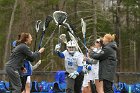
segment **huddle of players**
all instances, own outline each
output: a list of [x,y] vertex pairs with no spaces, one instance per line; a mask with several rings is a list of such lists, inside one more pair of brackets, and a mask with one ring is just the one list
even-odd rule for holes
[[[66,45],[67,47],[65,51],[61,52],[60,49],[62,47],[58,43],[55,47],[55,51],[56,53],[59,57],[64,59],[65,66],[67,78],[66,77],[67,87],[66,92],[69,93],[81,93],[81,89],[82,89],[82,93],[89,93],[93,92],[90,87],[90,81],[94,81],[96,86],[96,91],[99,93],[113,93],[112,87],[114,79],[116,66],[117,62],[116,57],[117,46],[114,40],[115,39],[114,35],[108,34],[107,34],[101,39],[97,39],[95,43],[88,51],[88,52],[87,56],[85,56],[76,49],[77,44],[73,41],[69,41]],[[19,38],[17,46],[13,49],[9,59],[7,63],[5,65],[5,69],[11,83],[13,89],[12,93],[21,93],[22,89],[22,84],[20,79],[20,75],[24,69],[22,71],[21,69],[25,59],[30,60],[28,61],[32,62],[39,59],[41,54],[44,52],[45,48],[41,48],[39,51],[33,52],[30,50],[29,45],[30,45],[32,41],[32,37],[30,33],[21,33],[21,34]],[[86,63],[90,63],[92,65],[90,65]]]
[[[73,41],[70,41],[66,44],[67,48],[65,51],[61,52],[60,49],[61,48],[60,44],[57,44],[55,47],[55,51],[60,58],[64,58],[65,62],[65,66],[67,77],[66,79],[67,85],[66,93],[81,93],[81,89],[82,89],[82,93],[95,93],[95,91],[98,93],[113,93],[112,85],[114,80],[115,72],[115,68],[117,63],[116,56],[117,47],[115,41],[114,42],[115,36],[110,34],[106,34],[101,40],[101,38],[96,40],[92,46],[91,46],[89,51],[88,49],[88,54],[85,56],[76,49],[77,44]],[[94,91],[92,88],[92,82],[90,81],[94,81],[96,88]]]

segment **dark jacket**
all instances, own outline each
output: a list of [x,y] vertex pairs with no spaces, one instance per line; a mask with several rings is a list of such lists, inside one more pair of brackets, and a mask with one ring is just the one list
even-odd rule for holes
[[24,66],[23,65],[24,59],[26,59],[32,62],[36,60],[39,60],[40,56],[40,53],[38,52],[32,52],[28,46],[24,43],[22,43],[17,46],[12,50],[12,54],[11,54],[9,59],[7,63],[6,62],[6,66],[8,66],[14,68],[16,70],[22,69],[20,68]]
[[117,59],[116,53],[117,49],[117,46],[115,42],[111,42],[109,43],[103,47],[101,52],[100,53],[96,53],[92,51],[92,52],[89,53],[89,56],[94,59],[99,60],[99,80],[103,80],[104,79],[112,82],[114,81],[115,71],[116,73]]

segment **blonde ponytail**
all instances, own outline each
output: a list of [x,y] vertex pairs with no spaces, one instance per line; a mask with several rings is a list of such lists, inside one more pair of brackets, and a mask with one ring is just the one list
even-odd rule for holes
[[112,34],[112,41],[114,41],[116,36],[116,34]]
[[109,42],[111,42],[115,40],[115,34],[110,35],[112,34],[106,34],[103,36],[107,39],[108,39]]

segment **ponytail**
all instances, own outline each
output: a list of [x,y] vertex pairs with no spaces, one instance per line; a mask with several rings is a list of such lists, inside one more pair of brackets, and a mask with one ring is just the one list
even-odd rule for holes
[[112,41],[114,41],[116,36],[116,34],[112,34]]
[[106,34],[103,36],[107,39],[108,39],[109,42],[111,42],[115,40],[115,34],[110,35],[112,34]]

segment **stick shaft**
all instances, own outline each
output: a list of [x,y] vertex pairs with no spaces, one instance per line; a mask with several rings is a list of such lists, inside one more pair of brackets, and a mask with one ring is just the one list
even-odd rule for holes
[[73,30],[71,28],[68,23],[63,24],[66,25],[67,25],[68,29],[69,29],[68,32],[70,32],[79,42],[80,40],[80,43],[84,46],[87,51],[88,49],[84,44],[80,38],[74,34]]
[[44,45],[43,47],[47,47],[46,46],[51,39],[54,35],[54,33],[58,27],[57,25],[56,27],[51,35]]

